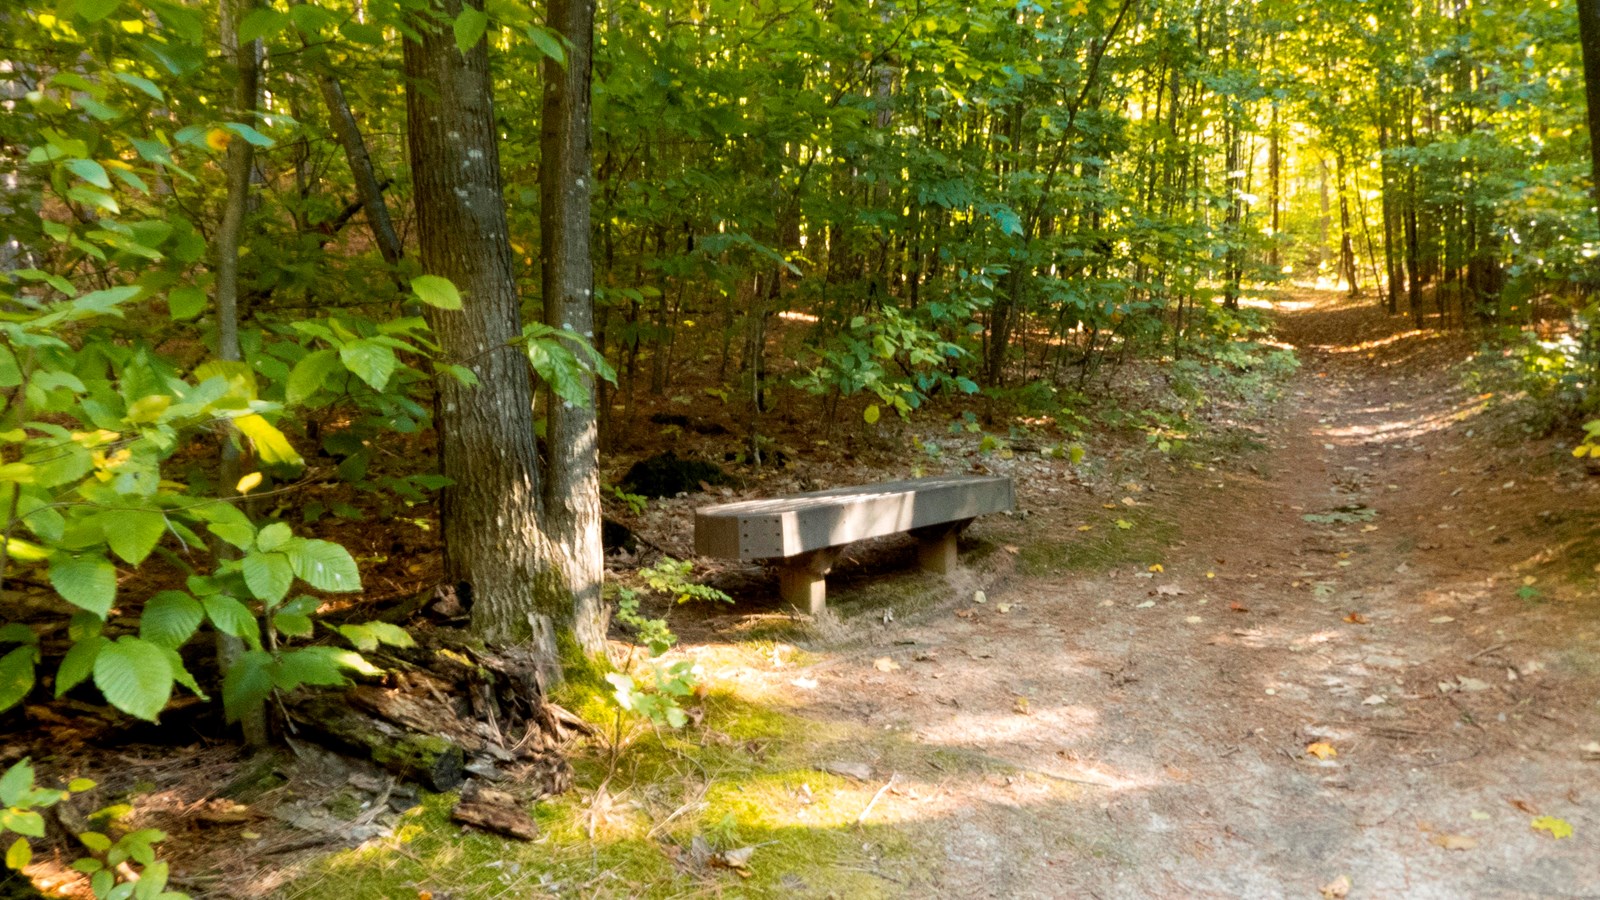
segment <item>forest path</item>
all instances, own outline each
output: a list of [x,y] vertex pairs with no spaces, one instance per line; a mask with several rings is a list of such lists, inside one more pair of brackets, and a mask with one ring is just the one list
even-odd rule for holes
[[[1600,897],[1600,762],[1582,748],[1600,738],[1600,610],[1594,579],[1596,481],[1545,445],[1508,442],[1450,369],[1471,347],[1327,294],[1299,293],[1277,305],[1281,336],[1298,347],[1303,366],[1260,436],[1266,448],[1126,485],[1105,499],[1176,527],[1158,571],[1121,562],[1099,575],[1052,573],[1019,578],[951,615],[887,627],[879,643],[898,665],[860,655],[821,666],[804,714],[868,726],[887,735],[872,760],[878,773],[898,772],[867,820],[914,833],[917,858],[881,863],[890,894],[978,897],[1309,897],[1337,895],[1346,876],[1351,897]],[[1067,529],[1048,509],[1063,502],[1040,483],[1018,479],[1023,505],[1041,512],[1015,529]],[[1559,839],[1531,826],[1542,815],[1570,824],[1573,835]],[[1322,760],[1307,751],[1320,742],[1338,754]]]

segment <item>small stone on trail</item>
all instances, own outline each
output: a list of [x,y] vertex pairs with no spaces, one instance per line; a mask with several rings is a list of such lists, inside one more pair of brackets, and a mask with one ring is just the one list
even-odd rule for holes
[[870,765],[861,762],[841,761],[831,761],[820,766],[820,770],[827,773],[855,779],[861,781],[869,781],[872,776],[872,769]]

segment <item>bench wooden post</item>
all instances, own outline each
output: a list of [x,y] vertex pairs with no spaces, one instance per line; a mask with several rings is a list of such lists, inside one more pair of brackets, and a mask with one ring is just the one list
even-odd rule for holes
[[971,522],[972,518],[923,528],[911,529],[910,534],[917,539],[918,564],[921,569],[938,574],[948,575],[956,570],[958,562],[958,537]]
[[819,614],[825,609],[826,591],[826,576],[831,570],[839,554],[839,548],[824,548],[784,559],[779,566],[780,586],[780,596],[783,601],[814,616]]

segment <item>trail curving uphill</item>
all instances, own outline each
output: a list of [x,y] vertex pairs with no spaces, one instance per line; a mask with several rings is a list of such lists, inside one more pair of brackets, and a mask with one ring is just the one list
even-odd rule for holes
[[[1047,572],[1018,578],[961,614],[888,627],[880,643],[900,667],[876,666],[867,654],[827,667],[804,714],[870,725],[917,753],[877,752],[876,769],[897,773],[871,815],[914,836],[914,858],[880,863],[887,894],[976,897],[1500,897],[1600,897],[1600,761],[1583,748],[1600,739],[1600,601],[1594,571],[1599,482],[1545,443],[1525,443],[1450,370],[1472,347],[1326,294],[1303,294],[1277,306],[1281,337],[1298,347],[1303,363],[1280,410],[1261,428],[1259,449],[1127,486],[1130,505],[1175,527],[1157,570],[1122,562],[1095,576]],[[1039,484],[1019,484],[1023,504],[1045,509],[1063,502]],[[1065,527],[1043,515],[1018,529]]]

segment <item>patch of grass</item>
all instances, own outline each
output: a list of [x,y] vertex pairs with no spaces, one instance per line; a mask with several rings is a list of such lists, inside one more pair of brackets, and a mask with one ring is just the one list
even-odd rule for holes
[[[883,758],[876,746],[891,740],[868,729],[811,720],[722,691],[704,697],[705,727],[659,733],[640,729],[613,769],[602,751],[587,752],[573,759],[578,790],[537,804],[532,811],[542,833],[539,843],[527,844],[460,829],[448,820],[456,795],[426,795],[423,804],[406,815],[392,838],[360,849],[332,855],[278,892],[277,897],[376,900],[416,895],[420,890],[463,897],[588,896],[813,896],[870,897],[897,894],[918,845],[915,824],[856,826],[856,819],[877,788],[816,769],[829,759]],[[714,851],[756,847],[747,876],[716,867],[697,869],[685,862],[697,836]],[[911,767],[928,754],[907,744],[894,754]],[[899,882],[879,878],[876,871],[895,872]],[[605,800],[594,801],[603,786]]]
[[950,588],[944,576],[911,569],[903,572],[874,573],[872,577],[830,592],[829,607],[838,616],[846,621],[863,616],[872,617],[892,609],[898,616],[930,607],[950,598]]
[[[1176,524],[1141,510],[1131,509],[1096,518],[1088,532],[1070,531],[1066,536],[1052,535],[1021,545],[1018,556],[1019,569],[1028,576],[1046,576],[1067,572],[1096,573],[1129,563],[1145,566],[1162,561],[1166,550],[1177,538]],[[1127,522],[1129,527],[1120,527],[1119,522]]]

